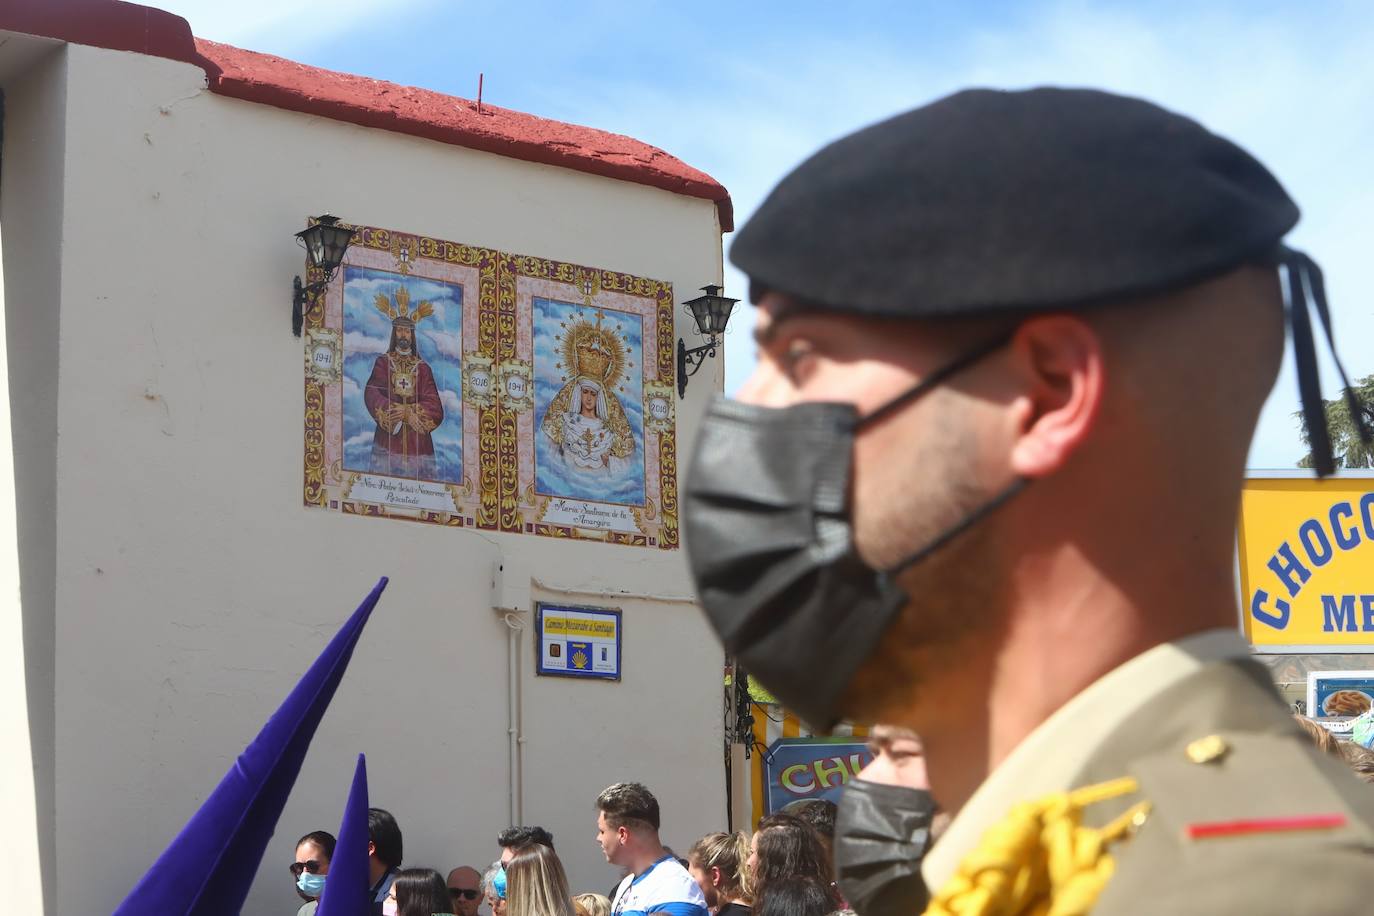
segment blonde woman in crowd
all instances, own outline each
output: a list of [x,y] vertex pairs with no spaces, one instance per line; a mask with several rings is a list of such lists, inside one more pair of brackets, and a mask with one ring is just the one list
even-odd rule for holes
[[750,839],[743,831],[732,834],[712,833],[698,840],[688,852],[688,871],[704,893],[709,910],[717,916],[746,916],[750,911],[751,898],[746,864],[750,853]]
[[603,895],[594,893],[585,893],[572,897],[576,916],[611,916],[611,900]]
[[542,844],[533,844],[519,851],[505,866],[507,890],[505,916],[575,916],[566,874],[555,852]]

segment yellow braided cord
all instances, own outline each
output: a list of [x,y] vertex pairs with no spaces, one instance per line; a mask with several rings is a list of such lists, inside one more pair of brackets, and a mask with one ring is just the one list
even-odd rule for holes
[[958,870],[928,905],[925,916],[1020,916],[1078,916],[1089,912],[1114,871],[1114,862],[1106,847],[1123,839],[1148,811],[1148,803],[1140,802],[1101,830],[1081,825],[1084,807],[1139,790],[1135,779],[1125,778],[1066,792],[1059,792],[1037,801],[1017,805],[1004,820],[987,830],[978,846],[963,859]]

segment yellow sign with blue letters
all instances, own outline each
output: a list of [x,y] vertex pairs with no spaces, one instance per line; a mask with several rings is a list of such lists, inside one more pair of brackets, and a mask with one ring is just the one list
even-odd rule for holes
[[1249,477],[1243,491],[1238,533],[1238,554],[1243,632],[1256,650],[1262,652],[1297,651],[1374,652],[1374,477],[1347,473],[1321,481],[1310,476]]

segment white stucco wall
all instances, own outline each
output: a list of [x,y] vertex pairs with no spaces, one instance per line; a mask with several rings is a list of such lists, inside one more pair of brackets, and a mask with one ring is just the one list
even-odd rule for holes
[[4,690],[4,701],[13,711],[15,725],[29,732],[5,740],[5,763],[16,794],[13,874],[5,882],[25,885],[32,877],[26,849],[30,827],[22,813],[24,795],[32,794],[34,839],[41,858],[40,879],[49,912],[55,895],[55,614],[55,518],[58,375],[57,341],[61,290],[61,244],[65,131],[66,53],[61,43],[11,34],[0,45],[0,82],[5,94],[3,154],[0,158],[0,222],[4,225],[5,305],[8,422],[13,448],[0,446],[13,461],[18,582],[5,581],[6,590],[21,585],[22,604],[15,607],[18,633],[8,632],[2,640],[18,657],[19,668],[25,682],[23,691]]
[[[302,353],[289,328],[290,282],[303,260],[291,237],[308,215],[329,211],[348,220],[669,280],[680,302],[722,275],[720,233],[713,203],[643,187],[211,95],[197,67],[139,55],[71,46],[62,58],[65,110],[61,227],[60,324],[35,333],[58,335],[55,544],[55,850],[60,869],[54,913],[107,912],[172,837],[379,574],[393,578],[315,740],[245,912],[288,913],[295,900],[287,870],[296,837],[314,828],[336,831],[356,752],[368,754],[372,803],[394,811],[405,833],[407,865],[481,865],[495,857],[494,834],[507,823],[506,627],[491,609],[490,569],[496,561],[556,588],[682,597],[691,591],[683,554],[351,517],[302,507]],[[534,678],[530,637],[521,643],[524,705],[524,820],[551,828],[576,890],[607,890],[616,876],[594,844],[594,795],[608,782],[637,778],[653,788],[664,807],[664,839],[679,849],[725,823],[721,744],[721,653],[698,611],[688,603],[545,594],[530,596],[623,607],[624,681],[614,684]],[[696,376],[678,413],[679,455],[689,455],[696,419],[722,368],[717,360]],[[681,313],[678,332],[695,341]]]
[[[11,907],[26,912],[43,912],[44,905],[37,795],[32,747],[25,659],[24,622],[22,612],[10,416],[7,356],[0,337],[0,745],[6,749],[0,760],[0,810],[7,812],[6,855],[0,858],[0,881],[13,891],[10,902]],[[3,277],[0,277],[0,304],[3,300]]]

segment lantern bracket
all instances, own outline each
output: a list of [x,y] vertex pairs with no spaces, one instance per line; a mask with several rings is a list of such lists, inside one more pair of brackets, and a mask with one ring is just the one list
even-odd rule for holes
[[687,379],[698,371],[707,357],[716,357],[718,340],[714,337],[710,337],[704,345],[690,349],[686,348],[683,340],[679,338],[677,345],[677,386],[680,399],[684,398],[687,385]]
[[325,214],[311,220],[308,227],[295,235],[298,244],[305,249],[309,267],[323,277],[307,285],[298,274],[293,282],[292,329],[294,336],[300,337],[305,318],[317,308],[326,289],[337,273],[351,240],[354,229],[333,216]]
[[689,349],[680,337],[677,344],[677,387],[680,400],[684,398],[688,378],[697,373],[708,356],[714,358],[734,307],[738,300],[720,295],[722,287],[715,285],[702,286],[703,295],[683,303],[693,317],[699,333],[707,339],[703,345]]
[[292,328],[294,336],[300,337],[305,317],[314,311],[333,277],[332,273],[327,279],[304,285],[299,274],[293,278],[293,297]]

